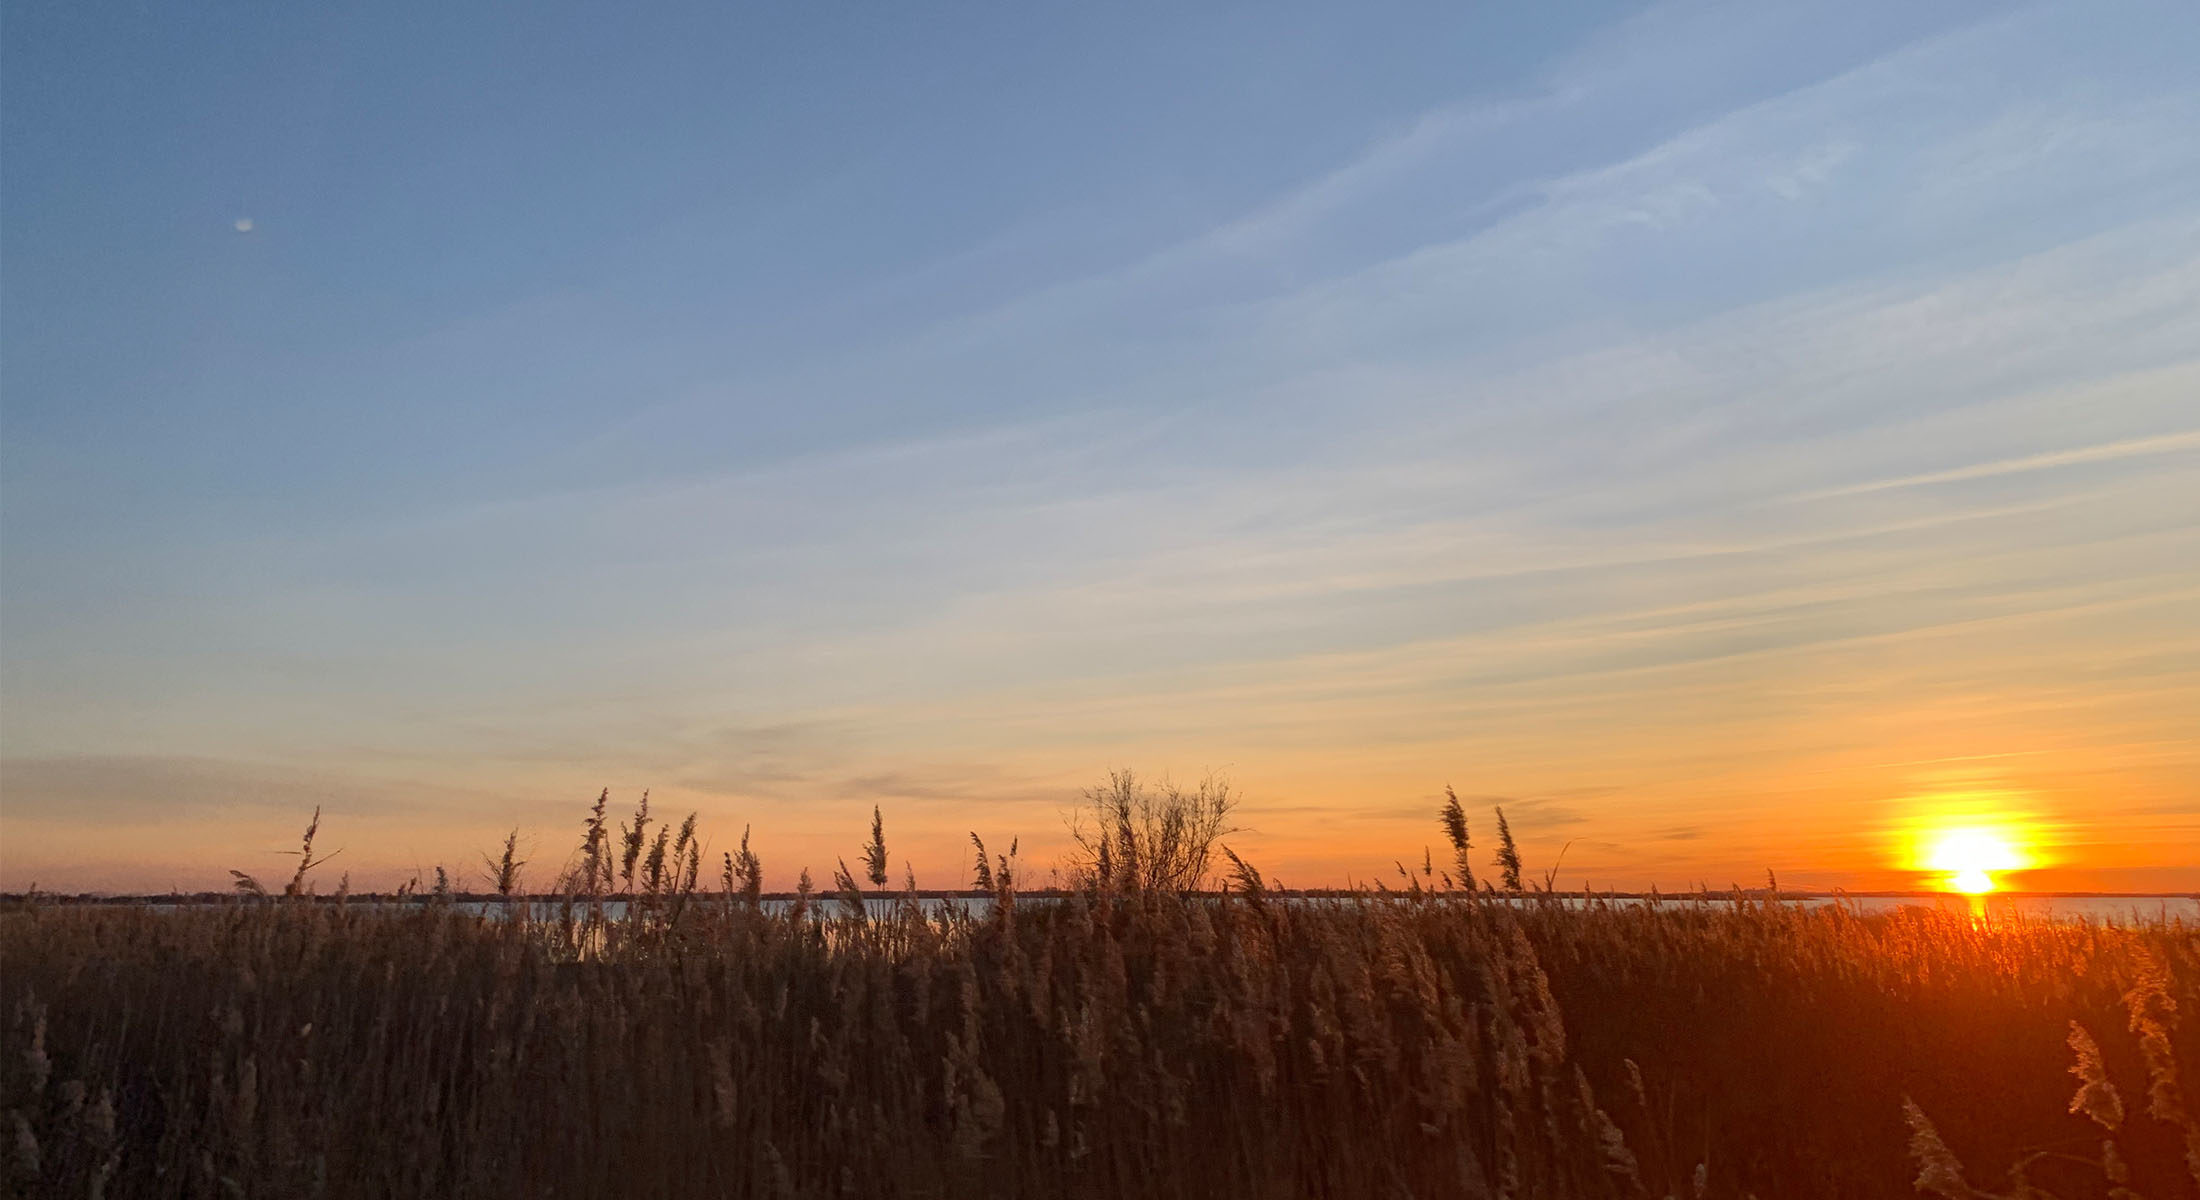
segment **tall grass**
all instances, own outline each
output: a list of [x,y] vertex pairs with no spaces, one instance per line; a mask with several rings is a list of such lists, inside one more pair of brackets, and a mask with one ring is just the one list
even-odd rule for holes
[[2200,1129],[2181,1090],[2200,1068],[2187,1021],[2200,985],[2200,950],[2191,926],[1994,921],[1915,910],[1879,916],[1751,902],[1570,906],[1440,886],[1323,900],[1282,897],[1243,861],[1223,894],[1090,885],[1044,904],[1018,897],[1006,856],[986,864],[993,904],[928,908],[914,899],[855,905],[769,904],[745,838],[714,893],[699,887],[695,831],[637,818],[615,837],[599,804],[561,902],[483,914],[447,903],[259,899],[166,914],[123,907],[33,908],[0,915],[0,970],[8,1030],[0,1077],[9,1187],[24,1195],[326,1197],[1783,1197],[2195,1195],[2200,1189]]

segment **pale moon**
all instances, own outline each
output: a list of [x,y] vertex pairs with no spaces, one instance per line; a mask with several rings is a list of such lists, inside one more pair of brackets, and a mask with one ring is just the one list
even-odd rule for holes
[[252,232],[255,226],[253,221],[249,218],[240,218],[234,222],[234,228],[237,233],[248,234]]

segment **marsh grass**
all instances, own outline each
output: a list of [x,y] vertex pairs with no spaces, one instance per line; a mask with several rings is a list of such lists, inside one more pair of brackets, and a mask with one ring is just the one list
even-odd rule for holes
[[[909,887],[882,910],[840,869],[841,904],[767,906],[746,836],[706,892],[693,820],[674,830],[640,812],[614,835],[599,800],[559,901],[485,915],[434,903],[388,906],[269,896],[185,912],[32,906],[0,916],[7,1031],[0,1076],[9,1188],[22,1195],[326,1197],[1561,1197],[2192,1196],[2200,1186],[2200,1137],[2181,1089],[2197,1070],[2189,1027],[2200,963],[2190,926],[2001,921],[1914,910],[1878,916],[1748,901],[1573,907],[1435,885],[1328,900],[1290,897],[1232,853],[1231,885],[1217,895],[1091,883],[1049,903],[1018,903],[1009,856],[976,855],[992,905],[924,908]],[[491,872],[519,861],[510,839]]]

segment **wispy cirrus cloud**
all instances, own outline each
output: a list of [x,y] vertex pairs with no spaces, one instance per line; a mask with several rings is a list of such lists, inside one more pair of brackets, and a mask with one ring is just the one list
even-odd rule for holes
[[1824,499],[1901,488],[1920,487],[2087,464],[2200,450],[2200,431],[2182,431],[2064,450],[2060,450],[1912,475],[1870,481],[1802,493],[1793,498],[1800,500]]

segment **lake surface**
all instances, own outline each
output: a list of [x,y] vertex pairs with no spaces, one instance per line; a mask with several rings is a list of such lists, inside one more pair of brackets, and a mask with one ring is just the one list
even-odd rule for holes
[[[1864,915],[1916,908],[2001,918],[2132,923],[2174,920],[2200,925],[2200,897],[2189,895],[2123,895],[2103,896],[2010,894],[1977,897],[1952,894],[1898,895],[1784,895],[1779,903],[1804,908],[1844,907]],[[468,899],[454,902],[454,909],[489,917],[500,917],[529,906],[537,919],[557,920],[559,901],[511,902]],[[930,916],[954,907],[982,917],[995,905],[992,897],[928,896],[915,901]],[[1719,908],[1735,903],[1728,895],[1663,895],[1655,902],[1664,909],[1678,910],[1696,906]],[[220,906],[233,901],[135,899],[98,902],[171,910]],[[1595,903],[1621,907],[1647,906],[1653,902],[1645,896],[1617,895],[1586,900],[1578,896],[1563,896],[1556,901],[1572,909]],[[409,909],[432,902],[424,898],[403,902],[363,898],[350,901],[351,905]],[[872,898],[864,902],[873,917],[889,917],[904,900]],[[837,896],[812,897],[811,907],[822,916],[837,916],[843,906]],[[1282,896],[1290,903],[1353,903],[1351,896]],[[627,906],[624,901],[605,901],[602,908],[612,920],[624,919]],[[1024,895],[1017,900],[1025,906],[1059,903],[1058,895]],[[785,912],[795,901],[768,897],[760,902],[766,911]],[[690,903],[708,907],[722,902],[715,895],[698,897]],[[1522,904],[1544,903],[1536,898],[1511,898],[1504,902]],[[586,908],[585,903],[575,903],[576,915]],[[1762,897],[1749,897],[1749,903],[1763,903]]]
[[2178,919],[2200,923],[2200,898],[2188,895],[2166,896],[2069,896],[1991,895],[1980,897],[1950,895],[1934,897],[1885,897],[1809,898],[1794,902],[1809,905],[1846,904],[1862,912],[1884,912],[1906,907],[1938,908],[1961,912],[1983,911],[1989,915],[2013,914],[2042,919],[2081,919],[2124,922]]
[[[2200,897],[2180,895],[2064,896],[2009,894],[1982,896],[1940,895],[1784,896],[1781,903],[1804,908],[1845,907],[1862,914],[1887,913],[1909,907],[1996,917],[2129,923],[2177,919],[2200,925]],[[924,897],[916,902],[928,916],[954,906],[979,916],[990,912],[995,902],[989,897]],[[1709,897],[1690,895],[1661,897],[1657,904],[1670,910],[1694,906],[1723,907],[1734,903],[1728,896],[1714,894]],[[867,899],[865,908],[874,917],[890,916],[903,901],[896,899]],[[811,907],[823,915],[837,915],[842,906],[837,897],[812,898]],[[495,902],[462,902],[458,907],[488,915],[501,915],[505,906]],[[1618,906],[1645,906],[1652,902],[1640,896],[1617,896],[1593,901]],[[1288,897],[1296,903],[1351,903],[1349,897]],[[761,904],[767,911],[782,912],[794,902],[782,899],[764,899]],[[1027,905],[1057,903],[1057,896],[1025,896],[1018,903]],[[603,906],[613,919],[623,918],[626,904],[613,900]],[[1582,908],[1593,902],[1565,896],[1559,902],[1571,908]],[[556,904],[535,904],[536,915],[555,915]],[[1516,898],[1509,903],[1530,904],[1541,901]]]

